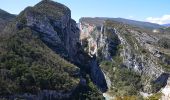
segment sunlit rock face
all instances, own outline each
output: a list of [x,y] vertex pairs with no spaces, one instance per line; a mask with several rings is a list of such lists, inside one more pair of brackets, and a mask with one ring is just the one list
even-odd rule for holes
[[[43,1],[31,8],[31,7],[26,8],[26,9],[18,16],[23,18],[23,21],[25,18],[25,22],[21,23],[17,23],[20,25],[24,24],[29,27],[33,30],[37,31],[37,32],[41,33],[41,39],[51,48],[59,54],[64,57],[73,60],[76,54],[76,46],[79,41],[79,30],[77,26],[75,21],[72,19],[71,18],[71,13],[70,9],[65,6],[61,4],[50,1]],[[47,11],[50,10],[51,8],[51,11]]]
[[[120,41],[117,36],[114,30],[108,27],[105,27],[104,24],[104,20],[97,20],[95,21],[91,20],[89,21],[85,19],[87,18],[84,18],[80,19],[80,39],[81,43],[84,48],[84,49],[90,56],[94,56],[94,55],[100,59],[104,59],[109,60],[113,59],[110,57],[112,56],[117,52],[113,50],[115,50],[117,45],[120,44]],[[108,33],[111,33],[115,39],[114,41],[112,38],[113,37],[108,37]]]
[[[80,38],[81,44],[86,52],[92,57],[100,58],[97,60],[100,62],[103,72],[105,73],[105,77],[109,91],[103,95],[107,98],[114,98],[114,95],[115,91],[112,95],[112,89],[110,92],[110,89],[117,88],[114,84],[114,79],[112,75],[117,68],[113,67],[114,68],[104,68],[108,66],[111,67],[110,65],[106,65],[105,67],[102,67],[103,61],[109,61],[113,63],[112,67],[113,66],[119,66],[120,70],[122,68],[126,68],[133,71],[139,75],[140,77],[141,82],[142,86],[139,90],[138,88],[138,93],[142,92],[150,94],[154,92],[158,92],[165,84],[167,81],[168,75],[170,71],[168,68],[169,64],[169,54],[170,50],[159,47],[158,42],[161,39],[169,35],[170,34],[166,34],[165,30],[162,30],[158,32],[153,32],[152,30],[148,30],[148,29],[131,26],[130,24],[121,23],[108,18],[81,18],[79,23],[80,27]],[[156,87],[152,84],[160,84],[160,87]],[[164,34],[159,34],[164,31]]]

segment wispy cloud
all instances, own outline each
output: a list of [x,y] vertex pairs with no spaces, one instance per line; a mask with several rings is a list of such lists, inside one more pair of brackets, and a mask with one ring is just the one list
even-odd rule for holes
[[170,15],[164,15],[161,17],[150,17],[146,18],[146,21],[153,23],[161,24],[165,24],[170,23]]
[[133,19],[135,17],[131,15],[127,17],[130,19]]

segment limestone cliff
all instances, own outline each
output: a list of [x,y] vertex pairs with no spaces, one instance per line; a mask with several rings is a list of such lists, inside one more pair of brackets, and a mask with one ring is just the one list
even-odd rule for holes
[[[95,56],[98,57],[102,68],[107,78],[108,87],[109,87],[111,91],[115,92],[110,92],[109,94],[114,95],[119,92],[123,92],[117,86],[115,82],[119,81],[115,81],[116,77],[112,75],[117,75],[116,72],[117,71],[123,72],[121,70],[125,68],[131,70],[130,73],[136,73],[137,77],[136,78],[140,80],[141,86],[140,84],[138,88],[133,87],[139,92],[137,94],[141,91],[144,92],[151,93],[159,91],[162,87],[164,87],[167,81],[167,76],[168,78],[170,73],[169,66],[169,61],[170,53],[169,55],[170,50],[162,47],[159,43],[160,40],[165,37],[169,38],[169,33],[164,32],[162,35],[160,30],[157,34],[153,31],[147,29],[136,27],[130,25],[115,21],[104,18],[99,18],[101,19],[95,18],[84,18],[80,19],[80,26],[81,34],[80,34],[82,46],[83,46],[85,51],[91,56]],[[128,75],[124,77],[127,78],[127,81],[121,80],[127,84],[128,84]],[[125,92],[129,91],[124,88]],[[130,84],[134,84],[132,80]],[[107,61],[108,62],[103,62],[103,61]],[[115,90],[116,89],[117,93]],[[124,73],[125,71],[122,74]]]
[[74,59],[75,58],[73,58],[76,52],[76,45],[79,41],[79,30],[76,26],[76,22],[75,21],[71,19],[71,13],[70,9],[65,6],[61,4],[55,3],[51,1],[45,2],[47,1],[43,1],[31,8],[31,7],[26,8],[18,17],[18,24],[17,22],[18,27],[23,27],[21,26],[29,27],[33,30],[34,30],[40,33],[41,39],[52,49],[62,56],[62,57]]

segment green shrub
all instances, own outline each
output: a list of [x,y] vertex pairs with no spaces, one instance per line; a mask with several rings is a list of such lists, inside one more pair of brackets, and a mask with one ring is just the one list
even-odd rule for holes
[[87,75],[83,77],[86,79],[86,84],[88,85],[84,85],[80,84],[79,87],[77,87],[74,93],[75,94],[73,94],[71,99],[76,100],[104,100],[104,96],[103,98],[102,94],[97,88],[91,81],[89,76]]

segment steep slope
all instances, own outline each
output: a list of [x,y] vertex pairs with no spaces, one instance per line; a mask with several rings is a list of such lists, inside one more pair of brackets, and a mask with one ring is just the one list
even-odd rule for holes
[[85,18],[82,20],[80,20],[81,40],[82,45],[87,53],[91,56],[95,56],[97,57],[101,67],[105,74],[107,80],[107,84],[109,88],[108,93],[104,94],[106,98],[113,98],[116,96],[132,96],[136,95],[138,99],[144,93],[157,93],[161,88],[165,86],[170,73],[170,61],[169,59],[170,55],[170,51],[167,47],[170,35],[164,28],[164,33],[158,32],[155,33],[151,30],[136,27],[126,24],[111,20],[105,20],[93,19]]
[[5,11],[1,9],[0,10],[0,33],[2,31],[9,21],[10,21],[16,17],[15,15],[10,14]]
[[[7,38],[1,40],[0,45],[1,43],[0,59],[1,65],[0,63],[1,69],[1,84],[5,84],[0,87],[1,92],[0,94],[3,95],[26,93],[37,93],[42,91],[43,90],[57,90],[57,92],[52,95],[59,95],[59,97],[70,95],[70,91],[76,87],[79,83],[79,81],[78,77],[74,77],[74,74],[78,72],[79,71],[77,67],[69,63],[56,54],[51,50],[35,35],[33,35],[37,33],[28,28],[23,28],[25,29],[19,30],[11,37]],[[49,95],[48,92],[47,95]]]
[[39,3],[33,7],[28,7],[17,16],[15,20],[6,26],[2,33],[0,37],[0,69],[1,73],[0,88],[0,98],[13,99],[21,98],[29,100],[34,100],[35,98],[39,100],[48,99],[46,100],[61,99],[78,99],[82,98],[87,99],[103,99],[100,90],[103,92],[107,90],[106,82],[103,74],[97,63],[96,59],[89,56],[82,50],[79,41],[79,29],[78,29],[75,21],[71,19],[71,13],[70,9],[63,5],[49,0],[44,0]]

